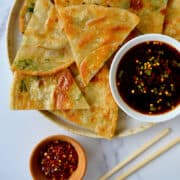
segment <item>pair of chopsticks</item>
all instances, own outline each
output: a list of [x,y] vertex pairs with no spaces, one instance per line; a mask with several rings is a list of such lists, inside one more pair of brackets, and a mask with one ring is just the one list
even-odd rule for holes
[[[141,147],[131,155],[125,160],[117,165],[111,170],[101,177],[100,180],[105,180],[107,179],[114,174],[114,173],[122,168],[130,162],[136,158],[150,147],[154,144],[156,143],[164,137],[169,134],[170,130],[171,129],[166,129],[164,130],[153,138],[148,142]],[[177,144],[180,143],[180,137],[178,137],[172,141],[152,154],[141,161],[131,168],[129,170],[118,177],[117,180],[122,180],[133,174],[135,172],[150,162]]]

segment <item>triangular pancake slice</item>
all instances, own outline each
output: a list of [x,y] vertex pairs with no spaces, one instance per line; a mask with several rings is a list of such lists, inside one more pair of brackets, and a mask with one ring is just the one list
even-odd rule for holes
[[24,75],[17,73],[15,73],[11,96],[11,105],[12,109],[19,110],[29,109],[48,110],[53,110],[57,109],[61,110],[74,109],[86,109],[90,108],[84,97],[73,78],[69,70],[67,69],[56,74],[49,76],[32,76]]
[[137,27],[138,30],[142,33],[162,33],[163,29],[163,25],[165,16],[166,9],[168,0],[129,0],[129,10],[130,10],[139,16],[141,20]]
[[168,3],[167,11],[165,19],[164,34],[171,36],[178,40],[180,40],[180,0],[169,0]]
[[52,74],[66,68],[71,65],[74,61],[73,56],[71,52],[68,40],[63,32],[63,28],[62,24],[58,20],[57,13],[53,3],[49,0],[37,0],[35,6],[32,16],[24,34],[22,43],[18,51],[12,66],[13,71],[18,71],[24,74],[33,75],[47,75]]
[[[118,7],[127,9],[129,6],[129,1],[127,0],[113,0],[109,1],[105,0],[67,0],[54,0],[55,3],[59,5],[64,7],[67,6],[73,5],[90,4],[94,4],[106,6],[111,7]],[[34,7],[37,0],[24,0],[24,3],[20,11],[19,22],[19,28],[21,33],[24,33],[28,23],[34,11]]]
[[137,27],[138,31],[142,33],[162,33],[164,20],[165,15],[166,11],[166,8],[168,0],[108,0],[110,1],[104,0],[67,0],[69,1],[63,0],[55,0],[55,3],[60,6],[64,6],[64,7],[73,5],[82,4],[95,4],[110,7],[116,7],[130,10],[139,16],[141,20]]
[[77,76],[76,80],[80,88],[88,102],[90,106],[90,109],[86,110],[79,110],[57,111],[53,112],[58,116],[62,116],[66,118],[68,120],[92,131],[100,135],[101,136],[108,138],[112,138],[114,135],[116,128],[118,117],[118,108],[112,97],[109,85],[108,76],[108,70],[106,66],[99,71],[89,84],[85,87],[83,85],[80,76]]
[[57,9],[60,15],[60,21],[62,20],[64,23],[64,29],[66,33],[70,43],[73,54],[81,75],[84,84],[87,85],[90,80],[91,80],[104,64],[112,54],[113,54],[139,22],[139,18],[134,14],[126,10],[118,8],[109,8],[97,5],[89,5],[71,6],[62,8],[62,7],[57,5]]

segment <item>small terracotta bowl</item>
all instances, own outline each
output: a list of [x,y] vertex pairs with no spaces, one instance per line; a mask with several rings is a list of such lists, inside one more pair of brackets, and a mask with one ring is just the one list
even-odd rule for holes
[[84,176],[86,171],[86,167],[87,161],[85,152],[82,146],[75,140],[70,137],[62,135],[53,135],[55,136],[50,136],[46,138],[37,144],[32,153],[30,157],[30,171],[32,176],[34,180],[51,180],[45,176],[41,170],[39,164],[38,159],[39,161],[40,152],[46,145],[53,141],[59,140],[67,142],[71,144],[75,149],[78,155],[78,163],[77,168],[72,174],[69,178],[69,180],[79,180],[83,179]]

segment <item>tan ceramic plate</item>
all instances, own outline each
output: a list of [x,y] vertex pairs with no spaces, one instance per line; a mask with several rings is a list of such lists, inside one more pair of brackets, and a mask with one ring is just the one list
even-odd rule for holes
[[[24,1],[25,0],[15,0],[13,7],[10,14],[9,19],[7,31],[7,48],[8,56],[10,64],[12,63],[15,56],[18,48],[21,41],[22,36],[20,32],[19,33],[18,22],[18,18],[20,10],[21,7]],[[143,123],[133,119],[129,117],[121,111],[120,110],[119,116],[119,120],[115,138],[116,137],[122,137],[132,135],[146,130],[153,126],[155,124],[149,123]],[[90,131],[72,123],[62,118],[56,116],[51,113],[52,112],[46,111],[39,111],[50,120],[58,125],[63,128],[74,133],[85,136],[97,138],[101,138],[100,136]]]

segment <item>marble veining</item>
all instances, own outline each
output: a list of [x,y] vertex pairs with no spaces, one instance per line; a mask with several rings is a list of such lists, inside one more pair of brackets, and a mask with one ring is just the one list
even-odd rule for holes
[[1,16],[0,23],[0,41],[5,33],[7,22],[8,17],[9,13],[9,9],[11,8],[6,8],[4,13],[1,14],[2,18]]

